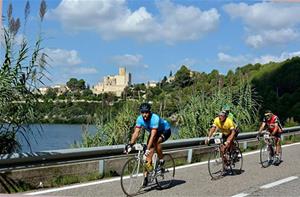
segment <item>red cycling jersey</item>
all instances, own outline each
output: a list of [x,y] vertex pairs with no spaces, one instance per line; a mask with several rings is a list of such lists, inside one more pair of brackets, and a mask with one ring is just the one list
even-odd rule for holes
[[266,123],[267,126],[269,131],[273,132],[275,129],[275,124],[277,123],[279,128],[278,131],[280,134],[282,131],[282,127],[280,123],[279,118],[275,115],[273,114],[271,118],[269,119],[264,118],[263,122]]

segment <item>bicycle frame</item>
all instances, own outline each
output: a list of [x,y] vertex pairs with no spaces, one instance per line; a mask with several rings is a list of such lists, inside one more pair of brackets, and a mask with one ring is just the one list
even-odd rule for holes
[[133,149],[139,151],[135,155],[127,160],[123,166],[121,176],[121,187],[123,191],[126,195],[131,196],[136,194],[143,188],[142,184],[145,177],[145,172],[148,171],[147,177],[148,183],[152,183],[155,181],[158,187],[162,189],[169,187],[172,183],[175,172],[175,164],[174,160],[170,154],[164,154],[164,161],[163,167],[160,165],[158,163],[157,153],[155,152],[152,157],[153,165],[153,170],[149,171],[144,166],[146,160],[144,154],[146,145],[142,144],[133,144]]
[[273,153],[274,155],[276,151],[276,148],[275,137],[270,135],[272,134],[268,131],[264,131],[263,133],[262,131],[264,143],[265,142],[269,147]]
[[[138,151],[137,155],[134,157],[136,157],[138,161],[138,166],[137,170],[138,172],[138,168],[139,170],[141,166],[140,165],[141,161],[142,159],[143,163],[146,161],[146,157],[144,155],[146,145],[144,144],[136,144],[132,147],[134,147],[134,149]],[[155,179],[157,164],[157,154],[155,151],[152,158],[153,169],[152,172],[151,172],[148,174],[149,182],[151,182]]]
[[[262,166],[263,167],[265,168],[271,165],[272,164],[279,164],[281,161],[282,156],[282,152],[281,147],[278,155],[280,157],[275,158],[275,161],[274,159],[275,153],[276,155],[277,146],[275,142],[275,137],[271,135],[272,134],[268,131],[264,131],[262,132],[263,136],[262,138],[263,140],[260,150],[260,162]],[[265,153],[266,151],[267,153],[267,154]]]
[[[212,178],[213,179],[217,179],[221,176],[225,174],[223,173],[229,170],[231,174],[238,174],[241,172],[243,160],[242,162],[242,154],[239,148],[236,144],[238,143],[236,142],[232,143],[230,148],[226,150],[225,150],[222,155],[221,147],[224,146],[222,141],[224,140],[219,136],[214,138],[214,141],[217,146],[216,146],[210,154],[208,163],[208,167],[209,173]],[[235,168],[237,163],[241,163],[237,166],[241,166],[239,168]],[[215,166],[217,170],[215,172]],[[216,167],[219,166],[220,164],[220,167]]]

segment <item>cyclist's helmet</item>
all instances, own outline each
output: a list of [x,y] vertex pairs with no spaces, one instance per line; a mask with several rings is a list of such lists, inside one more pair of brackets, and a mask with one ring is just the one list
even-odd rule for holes
[[227,115],[226,111],[223,111],[223,110],[217,114],[219,115],[217,116],[227,116]]
[[227,114],[228,115],[230,110],[230,106],[227,104],[226,104],[222,107],[222,111],[225,111]]
[[264,114],[264,115],[266,118],[270,118],[272,115],[273,114],[271,110],[266,110]]
[[151,105],[148,103],[143,103],[139,106],[141,107],[139,108],[141,113],[146,112],[150,112],[151,110]]

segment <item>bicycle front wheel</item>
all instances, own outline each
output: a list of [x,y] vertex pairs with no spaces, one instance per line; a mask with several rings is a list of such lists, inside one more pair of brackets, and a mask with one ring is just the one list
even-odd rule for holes
[[135,195],[141,190],[143,182],[144,177],[143,174],[143,164],[141,159],[137,158],[131,158],[127,160],[127,161],[124,165],[122,170],[121,179],[121,187],[124,193],[128,196],[133,196]]
[[209,155],[208,164],[208,170],[210,175],[214,180],[220,178],[223,174],[223,161],[221,155],[220,149],[219,148],[215,148]]
[[260,149],[260,162],[263,168],[265,168],[272,164],[274,153],[273,147],[265,143],[263,143]]
[[241,174],[242,170],[243,162],[243,158],[241,150],[237,147],[234,147],[230,154],[231,154],[230,159],[231,157],[231,170],[233,174]]
[[164,154],[163,159],[166,162],[162,165],[164,166],[158,166],[160,169],[157,170],[155,179],[157,184],[160,189],[165,189],[171,186],[172,183],[175,175],[175,162],[171,155],[169,154]]

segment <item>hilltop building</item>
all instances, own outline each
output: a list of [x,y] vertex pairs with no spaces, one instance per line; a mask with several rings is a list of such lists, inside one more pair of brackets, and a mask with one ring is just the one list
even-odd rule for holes
[[61,95],[68,91],[69,89],[67,86],[63,84],[58,84],[60,85],[56,85],[49,87],[43,87],[39,88],[40,93],[43,95],[45,95],[50,88],[53,89],[55,89],[57,93],[57,95]]
[[156,87],[158,82],[154,81],[148,81],[146,85],[147,88],[154,87]]
[[131,85],[131,75],[130,73],[126,73],[126,69],[124,67],[120,67],[119,70],[119,74],[117,75],[111,76],[109,75],[104,77],[103,82],[100,82],[91,89],[92,90],[94,94],[99,94],[107,92],[111,92],[115,94],[120,97],[125,88],[126,87],[130,85]]

